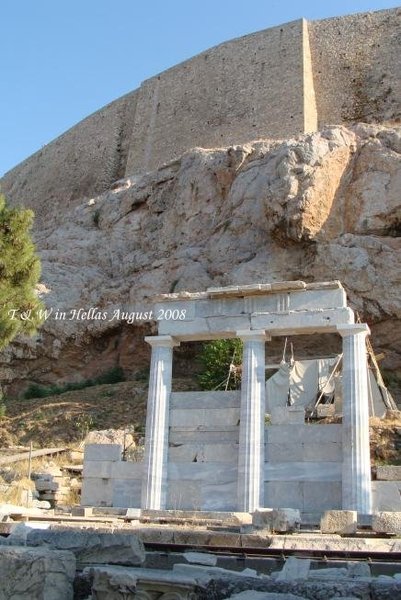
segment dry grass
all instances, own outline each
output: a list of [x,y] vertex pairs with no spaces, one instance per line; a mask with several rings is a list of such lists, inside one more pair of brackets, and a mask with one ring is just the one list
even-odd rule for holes
[[370,435],[371,461],[373,466],[383,464],[401,464],[401,411],[387,411],[385,418],[381,419],[373,416],[370,420]]
[[18,505],[28,505],[31,497],[30,491],[31,492],[35,490],[35,483],[26,477],[24,477],[10,481],[6,480],[0,475],[0,503],[6,503]]
[[[40,399],[17,399],[7,400],[7,415],[0,420],[0,449],[15,445],[28,445],[32,441],[35,448],[79,445],[90,430],[121,429],[131,426],[140,437],[144,434],[147,397],[147,382],[127,381],[114,384],[107,384],[90,387]],[[184,379],[175,381],[176,390],[187,390],[192,388],[194,382]]]

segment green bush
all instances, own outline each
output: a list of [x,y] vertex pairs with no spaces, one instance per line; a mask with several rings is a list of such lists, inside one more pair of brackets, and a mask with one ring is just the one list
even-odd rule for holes
[[98,376],[95,380],[95,385],[104,384],[108,384],[117,383],[125,380],[123,369],[120,367],[115,367],[102,375]]
[[93,379],[89,379],[76,382],[70,382],[59,386],[55,385],[47,387],[36,384],[31,384],[24,393],[24,399],[43,398],[54,395],[58,395],[66,392],[79,390],[96,385],[117,383],[125,380],[124,373],[121,367],[115,367],[105,373]]
[[236,367],[240,366],[242,362],[243,343],[239,338],[234,339],[218,340],[206,343],[199,358],[203,368],[201,374],[197,377],[202,390],[235,390],[240,388],[241,378],[240,371],[230,373],[230,365],[232,364]]

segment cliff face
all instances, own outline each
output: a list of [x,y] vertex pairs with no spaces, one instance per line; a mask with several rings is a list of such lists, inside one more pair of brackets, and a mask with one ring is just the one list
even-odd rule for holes
[[[182,290],[203,290],[210,286],[298,279],[306,281],[340,279],[347,291],[351,305],[371,325],[375,350],[385,353],[383,368],[401,370],[401,272],[399,259],[401,246],[401,128],[361,124],[351,127],[334,127],[286,141],[261,140],[250,144],[210,150],[193,149],[177,160],[141,177],[120,180],[103,194],[69,207],[41,214],[36,223],[35,236],[42,263],[43,299],[53,312],[46,321],[37,339],[16,341],[0,358],[0,379],[16,391],[31,381],[71,380],[80,376],[90,376],[118,363],[131,373],[145,366],[148,356],[143,336],[153,325],[142,320],[129,324],[120,317],[111,318],[116,310],[150,310],[152,296],[159,293]],[[70,309],[88,310],[92,307],[108,314],[105,319],[71,317]]]

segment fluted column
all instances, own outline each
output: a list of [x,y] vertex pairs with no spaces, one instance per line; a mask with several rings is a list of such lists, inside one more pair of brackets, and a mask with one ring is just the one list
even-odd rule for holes
[[372,512],[371,474],[369,436],[369,414],[366,336],[370,331],[366,324],[340,326],[338,330],[343,339],[343,409],[342,432],[343,456],[342,487],[342,508],[368,514]]
[[252,512],[264,506],[264,426],[265,404],[265,344],[266,336],[264,331],[249,331],[237,331],[237,336],[242,339],[244,344],[242,368],[241,398],[238,473],[238,510],[244,512]]
[[145,509],[161,509],[166,508],[167,488],[169,410],[169,400],[171,391],[173,346],[180,345],[171,336],[165,335],[144,338],[152,347],[147,410],[145,444],[144,473],[142,487],[142,498],[141,507]]

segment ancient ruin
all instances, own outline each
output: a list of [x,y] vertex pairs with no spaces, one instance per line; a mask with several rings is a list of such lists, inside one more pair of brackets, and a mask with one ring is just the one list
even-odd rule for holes
[[[315,21],[303,19],[228,41],[143,82],[137,89],[90,116],[6,174],[0,184],[11,205],[23,204],[35,210],[35,240],[42,263],[41,295],[50,313],[36,338],[18,339],[0,354],[1,384],[12,398],[33,384],[78,383],[96,378],[104,367],[119,367],[129,379],[121,393],[133,399],[120,410],[118,427],[125,441],[125,423],[133,421],[132,407],[141,401],[144,415],[147,377],[150,371],[144,455],[127,458],[124,443],[90,443],[79,449],[79,465],[48,466],[29,480],[25,506],[0,505],[0,599],[92,600],[246,600],[269,597],[306,600],[353,597],[379,600],[400,597],[401,467],[396,463],[401,449],[401,430],[395,405],[367,358],[369,332],[395,393],[401,394],[400,211],[401,96],[399,43],[401,8]],[[191,372],[192,350],[198,342],[231,338],[243,340],[241,389],[202,391],[178,387],[173,368]],[[50,417],[62,433],[68,420],[78,424],[81,413],[66,410],[72,402],[51,403]],[[27,433],[35,431],[44,403],[25,411]],[[71,479],[79,491],[82,473],[81,501],[68,505]],[[112,413],[115,401],[106,388],[102,393]],[[383,434],[380,419],[388,410],[390,424]],[[11,440],[16,416],[5,422]],[[384,437],[392,452],[379,453]],[[377,441],[369,448],[369,424]],[[73,313],[91,318],[58,318]],[[64,452],[64,437],[54,450]],[[81,420],[82,431],[92,424]]]
[[[318,522],[323,510],[340,509],[369,514],[381,507],[378,502],[373,508],[369,443],[369,414],[375,408],[369,400],[366,337],[369,332],[367,324],[355,323],[354,313],[347,305],[345,293],[339,281],[308,284],[299,281],[216,288],[196,293],[185,292],[160,296],[154,307],[156,313],[162,312],[170,318],[159,321],[158,335],[145,338],[152,348],[146,432],[145,458],[143,464],[121,461],[121,447],[89,445],[86,455],[82,501],[84,505],[107,504],[157,510],[165,509],[252,512],[262,508],[289,507],[300,510],[304,519]],[[338,334],[342,339],[342,423],[310,422],[302,400],[287,402],[290,385],[288,378],[281,396],[276,394],[274,380],[266,380],[266,356],[271,338],[291,335],[314,335],[322,332]],[[185,341],[209,340],[238,337],[244,341],[241,391],[172,392],[173,348]],[[305,371],[297,383],[304,393],[311,381]],[[334,356],[327,367],[332,374],[340,361]],[[317,385],[311,393],[312,403],[322,397]],[[266,425],[266,414],[271,418]],[[322,388],[323,393],[330,374]]]

